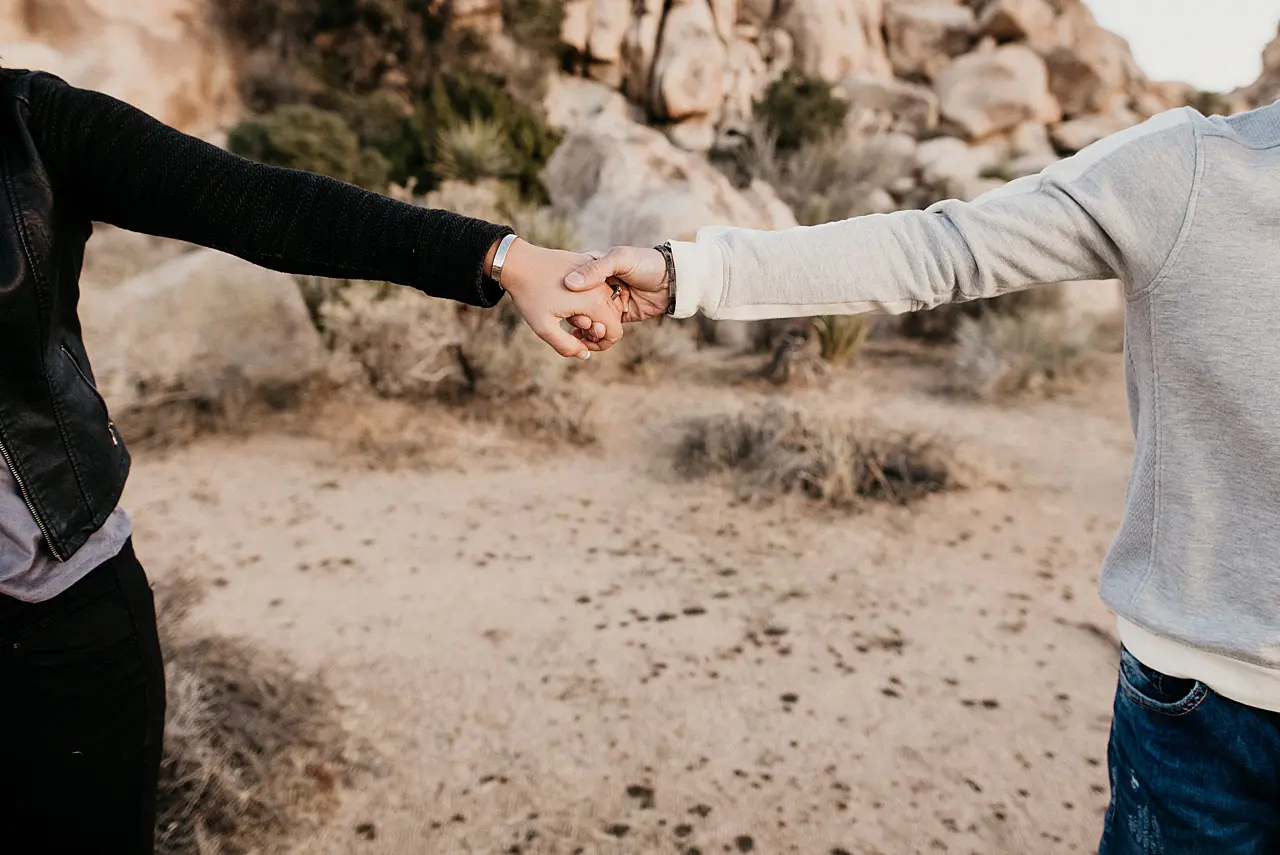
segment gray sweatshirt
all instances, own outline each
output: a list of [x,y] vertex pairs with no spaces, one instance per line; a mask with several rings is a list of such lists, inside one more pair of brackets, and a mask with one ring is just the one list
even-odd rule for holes
[[[1276,105],[1226,119],[1204,117],[1190,108],[1171,111],[1100,142],[1034,176],[1020,179],[968,203],[947,200],[930,208],[779,232],[706,228],[691,242],[673,244],[678,276],[677,316],[749,319],[879,310],[901,312],[1012,292],[1042,283],[1116,278],[1124,281],[1127,300],[1125,365],[1136,448],[1123,520],[1101,574],[1101,595],[1132,631],[1217,660],[1280,670],[1280,293],[1280,108]],[[1173,671],[1169,658],[1153,667]]]

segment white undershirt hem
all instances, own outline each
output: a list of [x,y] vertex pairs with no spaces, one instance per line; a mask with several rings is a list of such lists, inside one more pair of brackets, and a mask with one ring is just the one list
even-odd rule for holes
[[1148,667],[1173,677],[1199,681],[1221,696],[1251,707],[1280,713],[1280,669],[1274,669],[1207,652],[1158,635],[1122,618],[1117,618],[1120,640],[1133,656]]

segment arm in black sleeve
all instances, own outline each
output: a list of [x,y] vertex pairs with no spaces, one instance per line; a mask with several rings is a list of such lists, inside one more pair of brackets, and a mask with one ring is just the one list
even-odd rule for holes
[[483,306],[495,305],[504,292],[481,271],[489,248],[511,229],[444,211],[419,208],[326,177],[258,164],[179,132],[127,104],[100,93],[74,88],[53,76],[34,75],[30,89],[31,134],[59,194],[69,195],[89,218],[129,230],[187,241],[233,254],[265,267],[288,273],[396,282],[435,296]]

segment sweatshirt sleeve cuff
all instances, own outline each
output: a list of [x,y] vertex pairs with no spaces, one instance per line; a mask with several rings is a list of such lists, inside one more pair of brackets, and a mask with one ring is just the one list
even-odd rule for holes
[[688,318],[700,311],[708,317],[714,318],[723,301],[725,287],[723,254],[714,232],[705,229],[700,231],[695,242],[670,242],[676,270],[676,304],[673,316],[677,318]]

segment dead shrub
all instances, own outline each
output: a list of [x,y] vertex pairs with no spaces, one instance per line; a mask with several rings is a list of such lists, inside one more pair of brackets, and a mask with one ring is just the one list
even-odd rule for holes
[[1067,328],[1060,318],[1044,312],[1035,312],[1024,315],[991,314],[978,319],[962,318],[957,332],[951,389],[962,394],[981,399],[996,399],[1023,393],[1060,391],[1086,373],[1091,365],[1089,345],[1090,331],[1086,328]]
[[761,370],[759,376],[775,385],[796,387],[821,386],[829,380],[831,375],[831,363],[823,358],[820,342],[809,326],[793,326],[776,335],[769,360]]
[[159,587],[157,601],[168,687],[165,746],[159,787],[156,850],[159,855],[236,855],[287,851],[289,839],[319,824],[331,811],[352,767],[348,753],[348,736],[339,721],[336,701],[321,681],[296,677],[290,663],[238,640],[197,634],[185,621],[197,589],[187,581]]
[[661,318],[655,321],[627,326],[623,340],[607,355],[606,360],[615,363],[626,373],[651,379],[659,375],[662,371],[687,359],[696,351],[695,326],[672,322]]
[[568,384],[567,375],[574,367],[544,344],[526,325],[508,300],[487,311],[437,300],[404,288],[353,283],[334,294],[321,308],[323,331],[333,358],[331,377],[339,387],[365,387],[383,397],[414,401],[434,400],[461,407],[469,414],[515,427],[526,433],[581,444],[591,442],[596,434],[582,394]]
[[690,479],[732,472],[752,495],[799,493],[837,508],[852,508],[867,500],[904,504],[956,486],[953,463],[936,443],[912,435],[865,429],[837,420],[825,419],[770,403],[740,414],[705,417],[692,422],[678,448],[675,464],[677,472]]
[[[470,416],[511,426],[525,434],[583,444],[594,440],[596,430],[584,395],[566,381],[575,368],[535,336],[508,300],[486,310],[428,297],[412,289],[392,285],[351,282],[319,282],[303,288],[332,357],[331,378],[339,387],[365,387],[382,397],[411,401],[440,401],[460,407]],[[448,181],[424,200],[413,197],[413,187],[395,191],[401,199],[491,220],[511,222],[522,235],[545,246],[571,245],[575,239],[567,221],[552,210],[523,202],[501,183]]]

